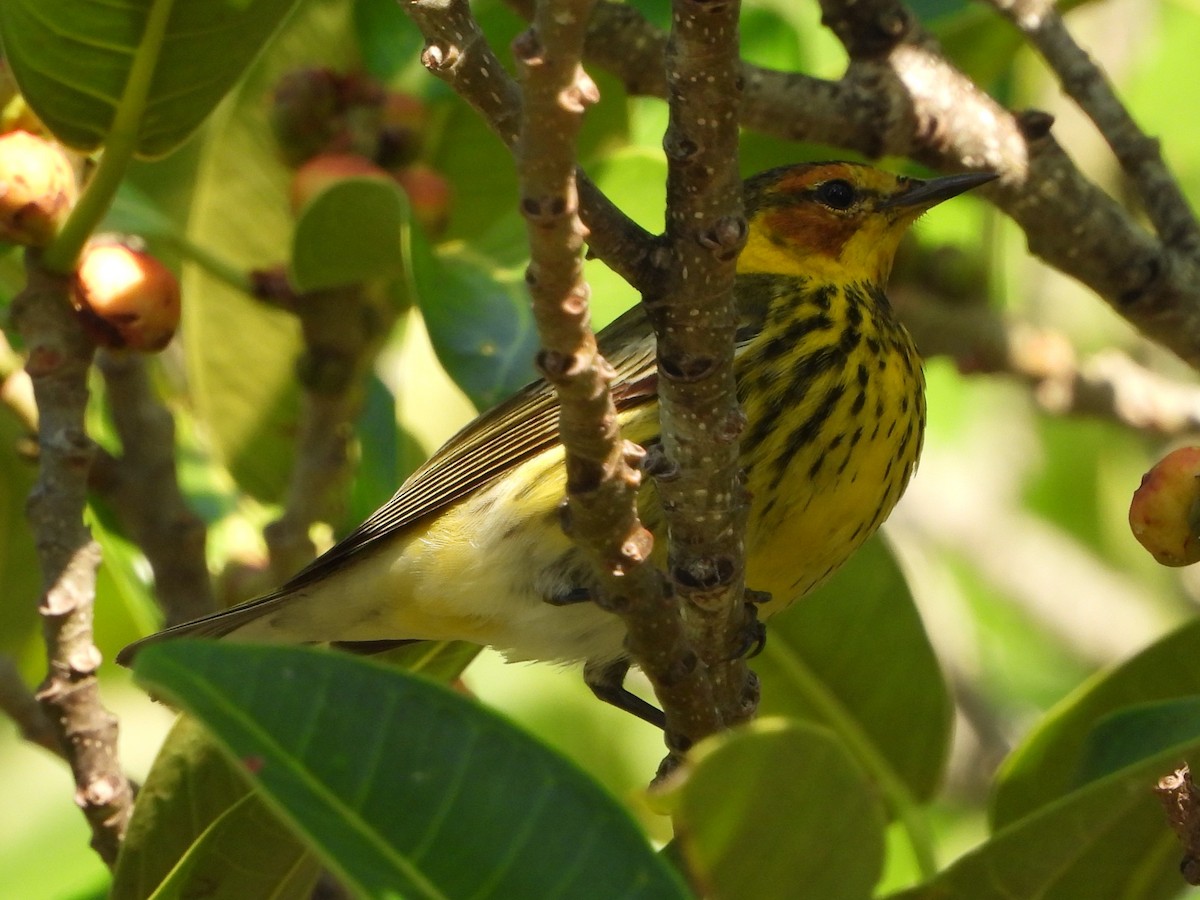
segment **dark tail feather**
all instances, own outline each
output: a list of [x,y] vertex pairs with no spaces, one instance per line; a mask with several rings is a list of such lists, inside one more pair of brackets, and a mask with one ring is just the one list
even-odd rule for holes
[[118,653],[116,660],[122,666],[129,666],[142,648],[148,645],[184,637],[219,638],[229,634],[267,614],[270,608],[287,596],[281,593],[273,593],[241,605],[168,628],[129,644]]

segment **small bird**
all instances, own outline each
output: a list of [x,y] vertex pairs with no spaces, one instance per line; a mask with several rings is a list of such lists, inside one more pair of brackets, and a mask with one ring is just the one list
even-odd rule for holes
[[[764,172],[744,182],[748,240],[738,260],[735,293],[739,318],[735,362],[739,398],[747,423],[739,444],[750,500],[745,544],[747,585],[770,596],[758,615],[777,613],[824,582],[878,528],[900,498],[918,461],[925,422],[924,380],[918,351],[883,293],[898,244],[910,225],[930,207],[995,178],[992,173],[967,173],[920,181],[851,162],[794,164]],[[557,433],[557,402],[550,386],[539,379],[465,426],[426,462],[364,523],[278,589],[256,600],[165,630],[124,648],[117,660],[126,665],[146,643],[184,636],[371,646],[413,640],[461,640],[496,648],[510,659],[584,663],[585,680],[598,696],[659,725],[662,714],[622,687],[629,666],[622,620],[587,600],[594,581],[590,563],[561,530],[558,508],[566,490],[562,448]],[[599,334],[600,349],[618,373],[612,387],[624,438],[646,445],[659,439],[654,336],[641,307],[628,311]],[[660,535],[663,521],[651,485],[644,485],[638,502],[645,526]]]

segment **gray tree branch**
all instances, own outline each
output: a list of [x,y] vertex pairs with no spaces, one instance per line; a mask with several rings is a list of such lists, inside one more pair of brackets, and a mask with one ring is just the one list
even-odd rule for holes
[[101,555],[83,520],[92,445],[85,433],[84,418],[88,395],[87,376],[94,350],[70,304],[71,278],[52,274],[40,267],[35,255],[29,256],[26,288],[13,299],[12,320],[28,348],[26,368],[31,378],[39,414],[38,432],[39,474],[26,506],[42,572],[41,612],[48,655],[48,672],[37,695],[69,760],[76,782],[76,799],[92,829],[92,845],[109,866],[114,863],[132,807],[132,791],[117,759],[117,720],[101,704],[96,671],[102,661],[92,635],[96,572]]

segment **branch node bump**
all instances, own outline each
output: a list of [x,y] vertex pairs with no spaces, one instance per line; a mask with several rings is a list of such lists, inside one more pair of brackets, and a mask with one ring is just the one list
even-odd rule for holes
[[1028,109],[1019,113],[1016,118],[1016,124],[1022,136],[1028,141],[1037,141],[1047,137],[1055,121],[1055,116],[1045,111],[1034,109]]
[[741,216],[723,216],[716,221],[711,228],[699,234],[697,240],[700,245],[711,252],[721,261],[733,260],[741,250],[747,238],[748,228],[745,218]]

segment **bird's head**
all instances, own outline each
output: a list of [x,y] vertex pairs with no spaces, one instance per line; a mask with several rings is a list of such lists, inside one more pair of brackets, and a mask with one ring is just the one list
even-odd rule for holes
[[887,280],[900,239],[915,220],[934,205],[997,177],[991,173],[966,173],[924,180],[900,176],[861,164],[845,162],[796,164],[769,170],[747,180],[745,199],[750,236],[738,262],[738,272],[770,273],[804,276],[824,281],[865,281],[881,285]]

